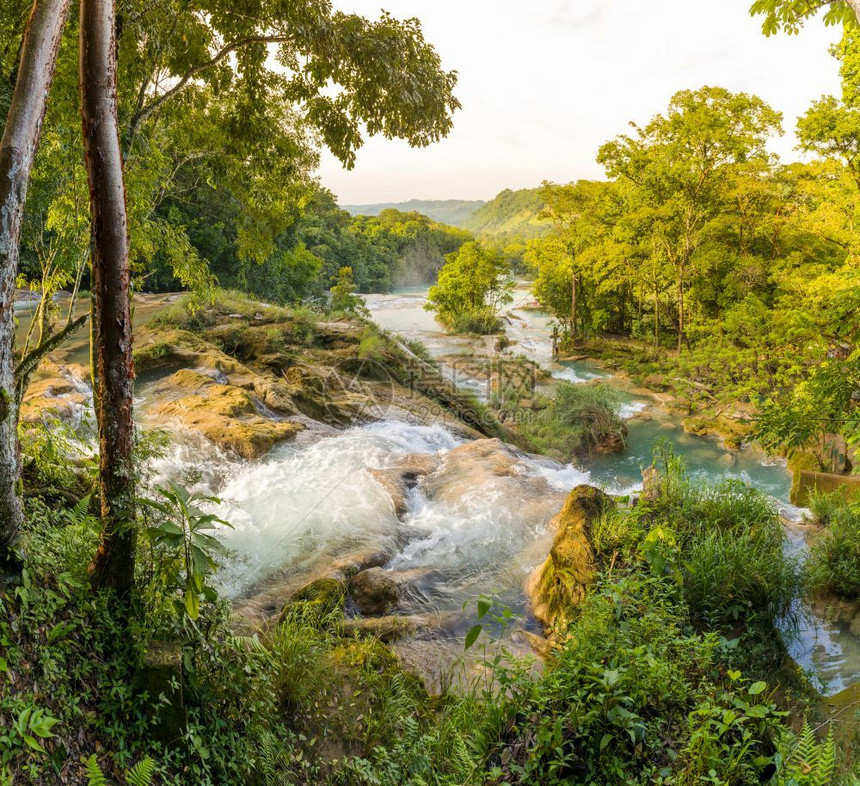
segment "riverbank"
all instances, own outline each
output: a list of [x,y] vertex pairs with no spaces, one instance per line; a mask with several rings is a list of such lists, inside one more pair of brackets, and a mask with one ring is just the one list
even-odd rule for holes
[[[671,727],[680,766],[686,767],[687,716],[709,695],[784,707],[818,718],[816,705],[797,701],[803,678],[791,667],[775,629],[789,583],[768,601],[775,583],[759,579],[774,569],[787,583],[792,554],[783,552],[775,501],[788,488],[784,469],[764,466],[747,452],[723,453],[714,441],[685,434],[653,407],[650,419],[630,419],[627,451],[568,465],[530,454],[492,435],[500,425],[475,395],[463,394],[411,339],[357,321],[268,306],[223,294],[213,308],[194,310],[192,301],[163,309],[137,334],[137,410],[150,432],[145,494],[173,480],[195,494],[220,498],[209,509],[231,524],[217,531],[227,552],[216,580],[220,601],[206,608],[199,628],[179,629],[155,596],[146,595],[163,616],[147,617],[142,669],[167,697],[171,681],[183,685],[182,716],[169,721],[132,690],[124,706],[103,705],[100,713],[149,712],[170,743],[157,751],[168,770],[182,734],[213,735],[243,769],[255,767],[223,733],[260,741],[274,730],[289,742],[290,755],[310,768],[293,771],[298,783],[353,773],[355,767],[381,767],[373,751],[383,744],[389,763],[413,767],[418,751],[447,750],[444,740],[479,729],[484,748],[449,763],[457,783],[483,772],[512,772],[535,741],[515,719],[525,711],[548,734],[576,692],[556,706],[553,692],[560,681],[583,688],[611,660],[669,676],[684,700],[652,702],[657,687],[622,668],[616,690],[641,691],[628,709],[646,719],[649,767],[675,766],[650,744]],[[97,523],[86,515],[87,457],[46,474],[44,451],[29,474],[30,537],[46,555],[72,552],[79,573],[96,537]],[[50,643],[55,611],[15,610],[27,624],[20,651],[38,647],[64,663],[66,645],[78,659],[91,657],[86,591],[70,589],[52,571],[68,572],[60,558],[32,566],[40,587],[64,586],[74,599],[64,619],[83,633]],[[661,520],[633,502],[642,486],[641,468],[652,463],[653,434],[668,436],[686,462],[689,492],[665,498]],[[638,773],[644,753],[623,729],[616,741],[578,741],[578,755]],[[711,518],[733,528],[722,557],[697,538],[710,532]],[[601,373],[587,364],[546,365],[552,376],[585,381]],[[607,508],[587,521],[571,514],[585,488]],[[84,735],[62,743],[80,760],[103,736],[89,725]],[[754,680],[795,685],[790,702],[782,694],[744,693]],[[192,748],[180,755],[201,773],[221,771],[221,782],[230,782],[219,759],[205,763]],[[53,527],[47,511],[58,504],[85,517],[62,528]],[[761,615],[751,628],[727,620],[741,591],[754,593],[734,611]],[[518,320],[523,343],[543,352],[543,332]],[[38,676],[60,702],[71,689],[56,673]],[[753,537],[759,526],[768,531],[768,541],[732,549],[735,539]],[[630,641],[652,645],[655,661],[640,664]],[[87,671],[95,692],[84,691],[83,706],[95,706],[103,686]],[[749,472],[765,494],[732,483],[739,472]],[[49,703],[68,729],[79,729],[81,721]],[[280,732],[283,723],[309,730],[304,741]],[[714,651],[707,630],[735,643]],[[680,669],[680,651],[695,653],[695,668]],[[433,351],[450,355],[450,339],[440,335]],[[591,730],[602,738],[616,729],[601,720]],[[727,669],[746,671],[742,682],[726,678]],[[678,556],[705,561],[692,572]],[[594,487],[600,484],[622,499],[618,504]],[[402,724],[417,717],[417,738]],[[835,668],[852,669],[842,650]],[[536,749],[533,761],[555,766]],[[131,747],[153,751],[149,738]],[[714,472],[720,454],[732,461]],[[218,708],[242,706],[227,718]],[[145,557],[145,575],[159,569]],[[622,403],[635,415],[639,401]],[[614,702],[615,681],[604,698]]]

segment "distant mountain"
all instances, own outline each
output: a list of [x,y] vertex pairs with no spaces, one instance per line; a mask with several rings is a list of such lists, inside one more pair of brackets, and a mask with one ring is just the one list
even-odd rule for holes
[[452,226],[462,227],[472,214],[487,203],[480,200],[422,200],[414,199],[405,202],[358,205],[344,205],[340,207],[353,215],[377,216],[385,209],[393,208],[403,212],[417,211],[438,222]]
[[476,235],[492,236],[501,239],[527,239],[546,234],[550,229],[549,223],[539,220],[539,214],[545,205],[538,188],[512,191],[508,189],[502,191],[494,199],[475,210],[462,226]]

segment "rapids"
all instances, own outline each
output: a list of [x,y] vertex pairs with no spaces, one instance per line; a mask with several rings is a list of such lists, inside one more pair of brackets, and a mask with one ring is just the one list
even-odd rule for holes
[[[545,557],[553,535],[546,526],[571,488],[589,482],[618,495],[641,489],[641,469],[650,464],[653,441],[660,436],[671,441],[693,475],[709,481],[738,477],[773,497],[787,522],[789,551],[801,558],[806,548],[804,529],[797,525],[804,513],[788,504],[789,476],[783,462],[768,460],[752,449],[729,453],[716,440],[684,433],[678,418],[664,411],[656,400],[588,362],[553,363],[549,317],[524,305],[531,296],[522,288],[505,318],[513,353],[522,353],[549,369],[552,377],[582,384],[600,378],[618,388],[629,431],[627,449],[621,454],[595,456],[582,466],[566,465],[499,447],[493,457],[454,462],[464,442],[441,425],[417,425],[394,417],[340,431],[311,421],[293,442],[280,444],[260,460],[248,462],[225,454],[194,433],[174,428],[169,453],[150,467],[150,484],[169,477],[222,500],[216,512],[232,525],[218,534],[231,553],[219,579],[238,607],[266,595],[271,613],[298,586],[330,566],[358,554],[378,554],[402,584],[399,613],[442,616],[444,631],[424,634],[425,642],[398,644],[400,651],[424,667],[435,646],[440,670],[462,653],[462,636],[475,621],[474,600],[490,595],[521,617],[515,628],[540,629],[530,615],[523,587],[527,576]],[[825,603],[813,609],[799,607],[799,628],[784,631],[790,652],[831,694],[856,680],[860,669],[860,632]],[[419,339],[436,358],[492,349],[492,340],[446,336],[424,308],[426,289],[409,289],[390,295],[366,296],[374,321],[406,339]],[[399,515],[391,495],[373,471],[389,469],[417,455],[439,467],[430,480],[409,490]],[[155,379],[138,379],[136,407],[145,425],[171,427],[150,415]],[[63,362],[86,361],[85,330],[64,347]],[[488,383],[449,367],[450,378],[486,397]],[[171,299],[143,298],[135,322],[145,322]],[[491,460],[505,465],[505,472],[493,473]]]

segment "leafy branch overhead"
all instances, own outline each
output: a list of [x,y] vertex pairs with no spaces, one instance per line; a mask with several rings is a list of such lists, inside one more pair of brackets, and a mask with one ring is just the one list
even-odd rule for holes
[[751,7],[751,14],[765,16],[761,27],[767,37],[781,31],[796,35],[807,19],[821,13],[826,26],[842,25],[849,27],[857,27],[860,16],[860,1],[856,0],[755,0]]
[[126,94],[127,134],[131,142],[143,124],[177,98],[188,104],[187,92],[210,91],[215,98],[234,92],[243,114],[233,117],[237,134],[252,130],[253,124],[268,112],[290,116],[294,105],[301,111],[283,131],[316,134],[345,165],[351,168],[363,142],[362,127],[370,134],[404,139],[414,146],[425,146],[446,136],[452,128],[452,113],[461,105],[453,95],[457,74],[443,70],[438,54],[425,40],[418,19],[398,20],[386,12],[377,21],[335,11],[326,0],[304,0],[292,3],[264,0],[250,14],[223,0],[188,3],[175,1],[160,5],[157,15],[147,4],[132,3],[124,19],[120,53],[122,68],[133,77]]

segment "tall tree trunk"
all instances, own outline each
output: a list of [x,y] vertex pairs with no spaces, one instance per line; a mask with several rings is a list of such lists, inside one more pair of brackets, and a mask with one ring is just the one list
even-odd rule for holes
[[98,423],[100,450],[99,482],[101,495],[102,537],[92,568],[93,586],[113,588],[122,597],[129,595],[133,585],[136,541],[135,504],[133,397],[132,331],[129,296],[130,274],[128,255],[128,235],[122,160],[117,119],[115,27],[114,0],[80,0],[80,64],[81,106],[92,219],[91,251],[94,305],[93,317],[96,341],[96,362],[98,381]]
[[17,435],[18,408],[16,404],[14,370],[14,298],[18,263],[21,225],[30,173],[37,148],[58,52],[61,34],[68,12],[69,0],[35,0],[25,30],[17,78],[0,145],[0,568],[18,563],[15,554],[18,534],[23,518],[18,490],[20,474],[19,449]]
[[571,338],[574,343],[577,339],[577,285],[578,283],[575,271],[572,276],[571,301]]
[[681,353],[684,339],[685,323],[684,287],[683,282],[683,275],[679,274],[678,290],[679,300],[678,340],[677,347],[679,355]]

